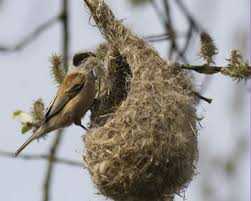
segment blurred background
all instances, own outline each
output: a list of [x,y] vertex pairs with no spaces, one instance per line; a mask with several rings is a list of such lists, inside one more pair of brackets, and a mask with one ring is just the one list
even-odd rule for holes
[[[63,46],[62,33],[62,23],[54,22],[40,33],[35,39],[20,48],[13,47],[28,36],[38,27],[58,15],[61,11],[63,1],[59,0],[50,1],[30,0],[0,0],[0,64],[2,71],[0,82],[1,99],[0,110],[0,127],[1,131],[0,150],[0,199],[7,201],[26,200],[44,200],[43,193],[48,161],[44,160],[25,160],[3,156],[3,151],[14,152],[19,145],[27,138],[20,133],[20,124],[12,119],[12,113],[18,109],[29,111],[33,101],[42,97],[47,106],[57,90],[56,84],[51,77],[49,58],[53,53],[62,53]],[[249,201],[250,179],[250,162],[249,158],[250,136],[250,89],[247,82],[237,82],[217,74],[210,77],[194,74],[196,87],[205,96],[213,99],[212,105],[202,101],[198,107],[198,115],[203,118],[200,125],[199,140],[199,152],[198,173],[187,189],[184,195],[176,196],[176,200],[201,201],[227,201],[231,200],[242,201]],[[227,64],[227,59],[232,49],[240,49],[245,59],[248,59],[249,33],[249,18],[250,6],[248,0],[214,0],[206,1],[196,0],[184,1],[173,0],[168,1],[172,24],[177,35],[177,44],[183,47],[188,33],[190,18],[194,19],[199,28],[193,32],[189,46],[185,53],[185,58],[179,58],[182,63],[185,59],[192,64],[201,64],[202,60],[199,56],[199,30],[206,30],[214,39],[219,51],[215,60],[216,64],[222,66]],[[166,33],[166,28],[163,24],[163,17],[166,10],[163,5],[163,1],[139,0],[123,0],[117,1],[107,0],[117,17],[136,33],[140,36],[155,36],[156,41],[151,43],[163,58],[168,58],[171,42],[158,34]],[[50,201],[57,201],[80,200],[87,201],[100,201],[106,199],[98,194],[90,179],[88,172],[84,168],[55,163],[54,171],[51,180]],[[69,57],[80,50],[92,50],[104,40],[92,21],[88,10],[83,4],[82,0],[69,1],[68,7],[69,23]],[[58,151],[58,157],[70,159],[81,162],[83,147],[82,136],[83,130],[73,125],[65,132]],[[31,145],[24,153],[30,154],[48,154],[54,135],[50,134],[47,138]],[[180,1],[185,8],[183,10]]]

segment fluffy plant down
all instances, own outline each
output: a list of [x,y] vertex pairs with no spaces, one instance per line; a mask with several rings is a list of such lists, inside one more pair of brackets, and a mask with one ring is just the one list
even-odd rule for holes
[[[117,91],[127,89],[126,96],[110,105],[111,109],[116,103],[116,108],[108,112],[113,114],[108,117],[105,122],[99,125],[95,124],[87,133],[84,138],[85,147],[84,160],[94,182],[101,194],[116,200],[145,201],[165,200],[170,196],[183,190],[191,180],[195,174],[195,165],[198,153],[197,148],[197,133],[196,102],[192,93],[193,87],[191,80],[181,69],[177,69],[174,65],[163,60],[156,51],[143,40],[131,33],[131,31],[124,27],[121,22],[115,19],[111,11],[105,3],[101,0],[84,0],[91,11],[93,17],[100,30],[107,40],[109,44],[119,52],[120,56],[124,57],[125,66],[129,65],[131,73],[130,83],[130,87],[126,87],[127,83],[117,85]],[[93,113],[96,110],[101,110],[100,107],[95,107]],[[113,76],[119,76],[115,72]],[[113,92],[109,92],[108,96]]]

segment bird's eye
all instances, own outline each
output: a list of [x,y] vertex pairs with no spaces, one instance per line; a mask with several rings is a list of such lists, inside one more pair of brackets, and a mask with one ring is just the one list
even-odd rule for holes
[[95,54],[91,52],[86,52],[82,53],[78,53],[74,55],[73,60],[73,65],[77,67],[78,66],[82,63],[86,61],[87,58],[91,56],[95,56]]

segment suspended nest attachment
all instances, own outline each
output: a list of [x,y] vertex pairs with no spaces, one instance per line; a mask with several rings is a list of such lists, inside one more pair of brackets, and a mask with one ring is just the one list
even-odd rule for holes
[[[146,201],[165,200],[165,198],[179,192],[184,189],[195,174],[195,163],[197,159],[197,122],[194,97],[192,93],[193,87],[190,78],[182,71],[171,64],[166,63],[157,53],[142,40],[133,35],[118,21],[113,21],[112,15],[103,31],[110,43],[117,51],[117,55],[107,58],[111,65],[107,68],[106,77],[111,79],[104,84],[106,89],[96,102],[92,112],[93,128],[89,130],[84,139],[85,147],[84,161],[91,175],[93,181],[102,194],[115,200]],[[101,16],[95,16],[100,26],[110,13],[106,13],[107,7],[103,6]],[[103,49],[104,56],[108,53],[109,45]],[[106,113],[109,117],[103,118]],[[118,60],[122,62],[113,62]]]

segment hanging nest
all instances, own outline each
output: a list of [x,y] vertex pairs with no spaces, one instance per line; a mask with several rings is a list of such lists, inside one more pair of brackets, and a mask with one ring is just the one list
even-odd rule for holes
[[[194,96],[192,95],[193,87],[191,80],[184,72],[163,60],[153,48],[134,35],[113,17],[112,13],[103,1],[86,0],[94,18],[98,26],[102,31],[110,45],[102,47],[98,50],[104,53],[102,58],[108,58],[109,63],[105,77],[110,79],[103,82],[103,90],[94,105],[92,112],[93,127],[89,131],[84,138],[85,148],[84,160],[94,183],[102,194],[115,200],[146,201],[163,200],[184,189],[195,174],[195,163],[197,159],[197,122]],[[108,52],[115,50],[116,54],[109,56]],[[107,113],[109,117],[103,118]]]

